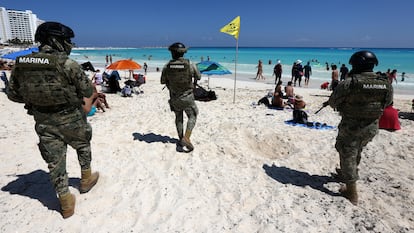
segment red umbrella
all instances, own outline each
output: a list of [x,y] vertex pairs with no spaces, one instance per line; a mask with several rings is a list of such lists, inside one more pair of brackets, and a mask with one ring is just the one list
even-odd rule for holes
[[125,59],[123,60],[119,60],[113,63],[107,67],[106,68],[106,69],[113,70],[134,70],[141,69],[141,65],[130,59]]

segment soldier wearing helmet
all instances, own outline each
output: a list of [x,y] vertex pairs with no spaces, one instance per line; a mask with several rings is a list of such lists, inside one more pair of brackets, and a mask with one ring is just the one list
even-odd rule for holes
[[330,97],[328,101],[324,103],[324,107],[328,105],[340,112],[342,119],[338,126],[338,133],[335,146],[339,153],[340,161],[340,168],[336,168],[337,174],[332,174],[344,183],[340,189],[341,194],[356,206],[358,202],[358,198],[356,182],[359,178],[358,173],[358,168],[361,158],[361,152],[370,140],[371,141],[378,131],[378,121],[385,107],[389,105],[392,101],[392,88],[385,75],[377,74],[373,72],[374,66],[378,65],[378,61],[374,53],[367,51],[359,51],[352,55],[349,62],[352,67],[348,78],[340,83]]
[[74,214],[75,202],[75,196],[68,190],[68,177],[66,169],[66,152],[68,144],[76,150],[81,170],[80,193],[87,193],[97,182],[100,173],[91,173],[91,147],[90,142],[92,134],[92,129],[86,118],[86,112],[91,109],[93,88],[92,84],[77,62],[68,57],[72,48],[71,40],[74,36],[72,29],[58,22],[45,22],[38,27],[35,36],[35,40],[40,43],[39,52],[16,58],[16,63],[11,73],[10,82],[7,95],[9,99],[15,102],[24,103],[29,112],[33,116],[36,123],[35,128],[36,132],[39,137],[39,142],[38,146],[42,157],[48,165],[51,181],[59,197],[61,208],[61,213],[64,218],[68,218]]
[[35,40],[41,44],[41,47],[49,46],[55,50],[60,52],[64,52],[68,55],[70,54],[72,47],[71,38],[74,38],[74,33],[71,28],[59,23],[55,22],[45,22],[38,27],[35,34]]
[[[170,108],[175,114],[175,122],[179,140],[179,145],[186,147],[188,152],[193,150],[194,147],[190,140],[191,134],[197,120],[198,110],[194,97],[193,90],[195,83],[202,77],[196,66],[182,56],[188,51],[184,44],[178,42],[169,46],[168,50],[171,52],[172,58],[163,68],[161,78],[161,84],[165,84],[169,90],[170,98],[169,102]],[[183,117],[183,112],[186,113],[188,120],[186,129],[184,134]]]

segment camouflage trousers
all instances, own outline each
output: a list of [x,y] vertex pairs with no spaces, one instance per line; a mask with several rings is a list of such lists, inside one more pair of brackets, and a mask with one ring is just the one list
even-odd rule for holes
[[198,109],[194,99],[194,95],[192,93],[190,94],[180,98],[171,98],[169,102],[171,110],[174,111],[176,117],[175,120],[176,127],[178,135],[180,139],[183,138],[184,125],[184,112],[186,113],[188,120],[187,124],[186,131],[192,131],[195,126],[198,114]]
[[68,177],[66,169],[66,159],[67,145],[69,145],[76,150],[80,166],[82,170],[89,169],[91,161],[91,149],[90,142],[92,135],[92,128],[85,118],[70,122],[66,122],[60,125],[48,124],[44,122],[36,122],[35,130],[39,137],[39,142],[38,146],[41,153],[42,157],[48,165],[49,173],[51,181],[56,191],[60,195],[64,194],[69,191],[68,186]]
[[344,183],[349,183],[357,181],[359,179],[358,170],[358,166],[360,162],[361,158],[361,153],[363,149],[373,138],[377,134],[378,130],[378,119],[352,119],[343,117],[338,127],[339,131],[337,136],[336,141],[335,147],[339,153],[340,159],[340,165]]

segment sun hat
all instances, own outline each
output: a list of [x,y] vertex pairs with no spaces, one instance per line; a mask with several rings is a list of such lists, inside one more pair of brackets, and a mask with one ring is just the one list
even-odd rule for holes
[[302,63],[302,61],[298,59],[295,63],[298,64]]
[[298,102],[304,101],[303,100],[303,96],[299,95],[296,95],[295,97],[295,101]]

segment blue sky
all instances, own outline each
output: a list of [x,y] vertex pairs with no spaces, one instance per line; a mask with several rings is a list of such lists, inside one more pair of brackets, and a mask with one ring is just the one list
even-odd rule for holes
[[414,0],[350,0],[346,1],[330,0],[315,0],[311,1],[295,0],[252,0],[248,1],[218,0],[201,1],[195,0],[151,0],[141,1],[137,0],[99,1],[94,0],[50,1],[45,2],[17,0],[1,0],[0,5],[7,9],[24,10],[30,10],[41,19],[48,21],[58,21],[72,28],[75,33],[75,42],[78,46],[111,47],[129,47],[166,46],[174,42],[179,41],[191,47],[200,46],[235,46],[235,38],[218,30],[237,16],[241,16],[239,46],[279,47],[395,47],[414,48]]

